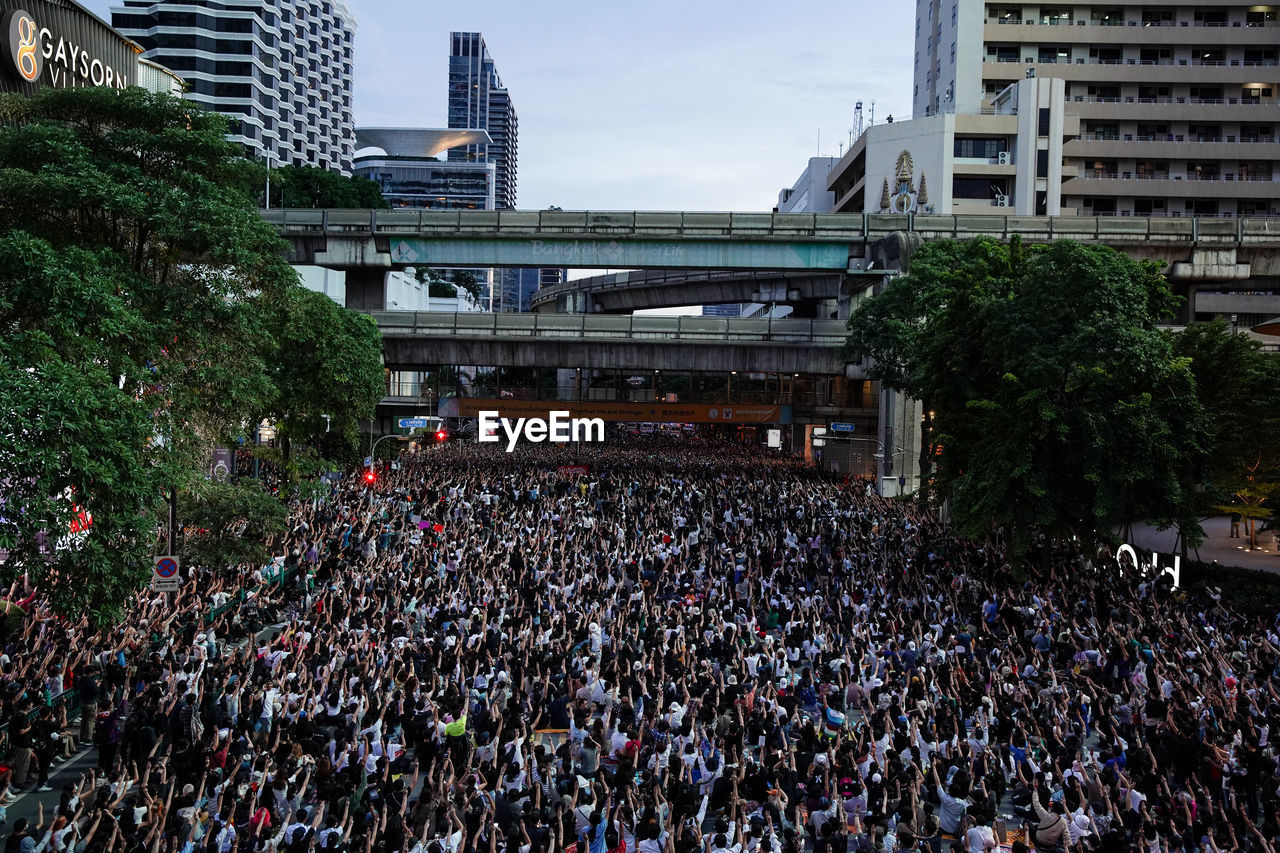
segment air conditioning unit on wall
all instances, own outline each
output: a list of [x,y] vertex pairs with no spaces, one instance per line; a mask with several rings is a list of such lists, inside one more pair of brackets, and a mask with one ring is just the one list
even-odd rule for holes
[[1006,166],[1011,164],[1011,152],[1007,151],[998,152],[997,159],[999,165]]

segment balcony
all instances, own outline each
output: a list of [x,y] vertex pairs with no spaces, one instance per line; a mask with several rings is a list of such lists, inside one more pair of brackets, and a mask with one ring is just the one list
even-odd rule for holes
[[1280,178],[1252,179],[1233,174],[1214,178],[1194,178],[1183,175],[1138,175],[1123,171],[1114,173],[1085,172],[1063,184],[1063,197],[1088,196],[1210,198],[1238,199],[1271,198],[1280,193]]
[[1254,101],[1238,98],[1216,99],[1199,99],[1187,97],[1165,98],[1140,98],[1133,96],[1118,98],[1101,98],[1089,96],[1072,96],[1067,99],[1068,108],[1085,119],[1144,120],[1144,119],[1231,122],[1257,122],[1270,121],[1278,103],[1274,100]]
[[1280,159],[1280,138],[1251,138],[1247,141],[1231,135],[1217,139],[1186,136],[1182,134],[1170,134],[1158,137],[1128,134],[1114,136],[1093,134],[1064,142],[1064,157],[1160,159],[1273,160]]
[[[1062,78],[1073,81],[1112,84],[1130,82],[1180,85],[1207,84],[1240,85],[1259,82],[1259,70],[1266,69],[1269,73],[1280,67],[1280,63],[1271,60],[1258,62],[1241,60],[1208,61],[1192,60],[1148,60],[1128,59],[1116,61],[1078,58],[1069,62],[1039,62],[1036,57],[1009,58],[987,57],[983,59],[983,80],[1004,80],[1014,77],[1021,78],[1025,67],[1034,67],[1037,77]],[[1010,66],[1018,66],[1018,72],[1011,71]]]
[[1091,46],[1104,45],[1199,45],[1219,43],[1234,46],[1269,46],[1275,44],[1280,37],[1275,24],[1248,26],[1241,22],[1225,25],[1198,24],[1193,22],[1178,22],[1176,26],[1144,26],[1141,21],[1109,22],[1075,21],[1073,34],[1064,32],[1068,25],[1047,25],[1028,20],[1016,25],[988,21],[984,27],[985,42],[1036,44],[1046,41],[1062,42],[1067,41]]

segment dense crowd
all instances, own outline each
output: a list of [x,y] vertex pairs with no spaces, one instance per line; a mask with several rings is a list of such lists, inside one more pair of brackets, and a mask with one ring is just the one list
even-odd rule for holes
[[[174,602],[143,592],[111,631],[53,613],[19,583],[7,595],[29,612],[0,655],[9,752],[0,787],[5,802],[46,783],[61,758],[96,745],[98,762],[63,786],[58,807],[10,825],[5,851],[412,851],[416,853],[756,853],[930,850],[981,853],[1007,845],[1044,851],[1272,851],[1280,834],[1275,625],[1239,616],[1215,595],[1188,593],[1117,568],[1113,557],[1055,549],[1034,555],[1030,580],[1018,582],[997,542],[959,542],[934,517],[793,461],[730,447],[679,444],[583,451],[586,474],[559,471],[575,459],[547,446],[512,453],[460,442],[404,455],[369,485],[358,472],[334,484],[326,498],[296,504],[271,566],[212,571],[191,567]],[[59,693],[77,690],[82,716],[68,721]],[[208,623],[203,616],[245,591],[249,596]]]

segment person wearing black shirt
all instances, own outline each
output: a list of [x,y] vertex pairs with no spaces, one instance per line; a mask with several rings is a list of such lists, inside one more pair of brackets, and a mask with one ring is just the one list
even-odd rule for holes
[[24,694],[18,701],[16,708],[8,722],[9,739],[11,747],[8,763],[13,772],[12,784],[14,789],[21,789],[28,781],[32,751],[32,736],[29,715],[33,700]]

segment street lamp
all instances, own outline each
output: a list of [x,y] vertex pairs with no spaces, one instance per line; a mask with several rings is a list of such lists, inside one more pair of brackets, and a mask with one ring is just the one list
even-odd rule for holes
[[376,478],[373,467],[376,463],[376,447],[388,438],[400,441],[412,441],[413,437],[392,434],[388,434],[380,437],[373,443],[370,454],[368,467],[365,474],[365,479],[367,483],[372,484]]

